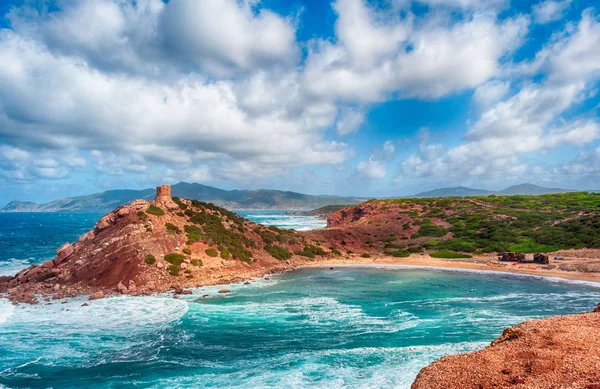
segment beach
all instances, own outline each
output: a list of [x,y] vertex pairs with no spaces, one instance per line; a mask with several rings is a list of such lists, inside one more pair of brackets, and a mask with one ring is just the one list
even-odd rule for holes
[[[590,259],[577,258],[560,261],[551,260],[550,265],[530,264],[514,264],[510,262],[499,262],[491,256],[468,259],[441,259],[422,254],[413,254],[409,257],[404,258],[382,255],[376,255],[369,258],[364,258],[357,256],[323,260],[302,265],[311,267],[344,266],[360,265],[358,266],[392,265],[431,268],[484,271],[489,272],[497,272],[559,278],[569,280],[575,280],[600,283],[600,263],[595,259],[595,252]],[[588,271],[562,270],[561,267],[576,268],[584,268]],[[570,250],[577,255],[577,250]],[[594,252],[600,250],[585,250]],[[550,269],[554,264],[555,268]]]

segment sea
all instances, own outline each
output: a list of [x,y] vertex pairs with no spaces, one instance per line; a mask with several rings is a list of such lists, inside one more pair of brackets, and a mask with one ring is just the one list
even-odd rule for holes
[[[409,388],[420,369],[441,356],[480,349],[502,333],[503,329],[526,320],[591,310],[600,300],[600,285],[509,274],[453,271],[397,266],[345,266],[337,267],[305,268],[254,280],[249,285],[235,284],[225,286],[232,293],[219,295],[220,286],[196,288],[191,295],[175,299],[169,294],[139,297],[123,296],[91,301],[82,296],[63,303],[42,301],[39,305],[14,305],[0,298],[0,388]],[[17,214],[0,214],[0,260],[6,269],[51,257],[52,251],[64,241],[71,241],[92,226],[99,215]],[[279,211],[248,211],[275,225],[294,224]],[[297,229],[304,228],[313,222],[297,221]]]

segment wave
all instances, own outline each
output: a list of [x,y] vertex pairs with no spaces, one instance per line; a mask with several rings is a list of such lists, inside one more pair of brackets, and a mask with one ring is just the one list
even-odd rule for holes
[[[344,349],[294,352],[267,358],[258,357],[252,361],[244,361],[242,365],[228,366],[234,370],[225,375],[211,373],[193,376],[163,379],[153,384],[152,388],[194,388],[210,382],[210,387],[233,388],[258,388],[279,387],[302,388],[315,387],[340,388],[377,388],[390,387],[402,389],[408,389],[421,368],[442,356],[472,351],[483,348],[489,344],[488,342],[461,342],[436,345],[424,345],[401,347],[360,347]],[[373,364],[372,360],[378,360],[378,364]]]
[[172,322],[181,318],[188,311],[188,305],[186,301],[156,296],[143,296],[139,297],[127,296],[119,296],[94,301],[84,308],[81,304],[88,301],[81,297],[49,305],[22,305],[19,310],[13,312],[10,322],[10,326],[31,328],[42,333],[49,328],[60,327],[63,333],[73,332],[78,334],[97,333],[108,331],[130,331],[150,326],[155,326]]
[[0,326],[7,322],[9,318],[13,315],[15,308],[10,301],[9,301],[5,299],[0,299]]
[[26,259],[8,258],[10,259],[0,261],[0,276],[10,276],[14,275],[23,269],[29,267],[33,263],[32,260],[34,259]]

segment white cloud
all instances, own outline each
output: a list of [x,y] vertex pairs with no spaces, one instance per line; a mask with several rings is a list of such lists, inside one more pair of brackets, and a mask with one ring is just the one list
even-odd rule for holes
[[392,158],[396,150],[396,148],[395,143],[389,140],[384,143],[384,144],[382,148],[383,157],[388,159]]
[[255,14],[252,8],[257,3],[253,1],[218,0],[180,0],[169,2],[161,16],[159,30],[162,34],[166,48],[180,58],[192,61],[213,74],[222,75],[238,69],[253,69],[270,65],[278,62],[295,63],[296,53],[295,27],[292,21],[266,9],[261,9]]
[[44,143],[48,146],[91,148],[126,153],[133,150],[147,158],[161,159],[165,162],[178,163],[192,162],[195,154],[200,151],[225,155],[234,158],[288,166],[339,162],[344,159],[345,145],[333,142],[327,143],[322,140],[322,130],[334,120],[334,114],[320,112],[311,105],[299,106],[296,112],[269,109],[251,115],[239,105],[234,83],[230,81],[204,82],[193,75],[181,77],[177,83],[99,72],[76,58],[55,56],[37,42],[22,38],[4,29],[0,34],[0,49],[3,59],[3,66],[0,70],[0,88],[5,92],[0,98],[0,134],[26,144]]
[[476,87],[498,73],[500,59],[520,46],[528,29],[528,18],[521,16],[499,22],[493,13],[477,13],[465,15],[465,19],[451,24],[446,18],[432,16],[416,23],[410,13],[406,18],[393,17],[373,9],[362,0],[339,0],[333,4],[339,16],[336,23],[337,43],[317,39],[310,46],[304,74],[306,87],[315,96],[326,96],[336,100],[366,103],[381,101],[394,94],[402,96],[431,99]]
[[343,110],[338,119],[336,125],[337,133],[340,135],[345,135],[357,131],[363,123],[365,119],[365,115],[364,112],[358,109],[347,108]]
[[542,24],[548,23],[560,19],[562,16],[564,11],[568,8],[572,1],[573,0],[554,1],[556,0],[546,0],[532,7],[533,13],[536,22]]
[[[487,106],[477,121],[471,125],[464,138],[465,143],[445,151],[439,150],[428,155],[422,146],[419,154],[407,159],[402,165],[403,175],[421,177],[425,176],[460,177],[470,174],[490,177],[513,176],[527,172],[526,165],[520,161],[520,156],[564,146],[579,147],[594,141],[600,136],[600,128],[596,119],[572,118],[567,120],[560,117],[570,108],[584,99],[587,92],[597,79],[600,71],[600,61],[596,61],[594,49],[600,49],[600,39],[593,34],[600,29],[598,21],[592,18],[590,11],[585,11],[578,25],[568,26],[569,33],[558,33],[547,47],[542,49],[535,58],[536,65],[528,68],[536,73],[543,70],[547,73],[540,83],[524,82],[520,91],[506,99]],[[475,93],[476,100],[496,100],[505,93],[503,83],[493,83],[490,88],[487,84]],[[586,53],[589,57],[585,64],[580,64],[574,53]]]
[[377,160],[372,156],[368,159],[360,162],[357,166],[356,170],[358,175],[363,178],[368,179],[380,179],[384,178],[386,174],[386,170],[385,166],[382,162]]
[[486,108],[502,100],[506,96],[509,91],[510,86],[510,82],[506,81],[492,80],[478,87],[475,91],[473,97],[474,101],[479,108]]

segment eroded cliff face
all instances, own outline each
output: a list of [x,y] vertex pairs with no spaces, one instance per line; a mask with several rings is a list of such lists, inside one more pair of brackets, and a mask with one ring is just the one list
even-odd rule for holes
[[421,370],[411,389],[474,388],[488,389],[495,388],[535,389],[600,389],[600,312],[562,316],[525,322],[505,330],[501,337],[494,341],[487,348],[475,352],[444,357]]
[[296,232],[267,227],[255,224],[219,207],[209,204],[168,197],[168,191],[161,187],[156,200],[151,202],[139,200],[118,208],[102,217],[92,230],[81,236],[77,242],[65,244],[57,250],[57,255],[53,260],[24,269],[14,277],[0,277],[0,293],[8,293],[8,297],[17,302],[35,303],[40,295],[57,299],[87,293],[100,297],[106,294],[117,293],[146,294],[170,289],[231,282],[293,267],[309,258],[291,254],[301,251],[313,242],[300,236]]

